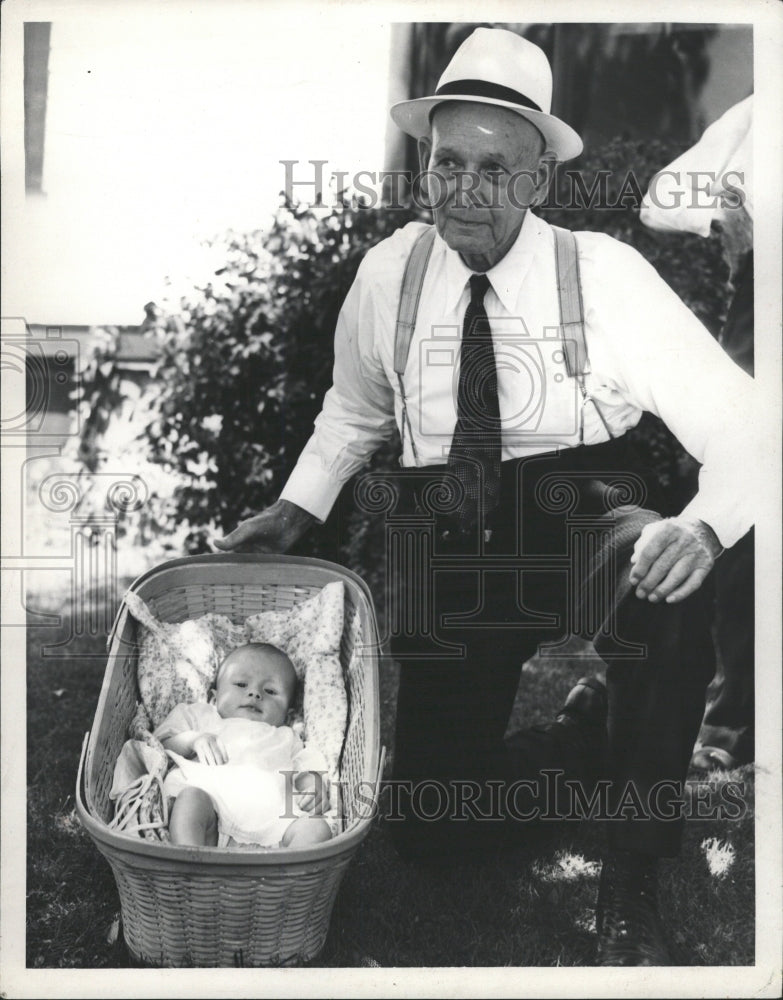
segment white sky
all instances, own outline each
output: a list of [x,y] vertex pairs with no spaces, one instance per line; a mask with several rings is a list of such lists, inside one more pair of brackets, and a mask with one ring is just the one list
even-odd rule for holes
[[312,179],[311,159],[329,160],[327,169],[382,171],[384,164],[390,26],[340,15],[331,9],[211,3],[190,7],[176,3],[137,6],[114,3],[73,10],[66,4],[63,18],[53,17],[42,197],[20,197],[13,232],[15,250],[4,303],[3,315],[23,315],[30,323],[140,323],[145,302],[158,297],[167,274],[179,288],[181,278],[204,268],[198,240],[231,227],[245,231],[263,225],[285,181],[281,158],[303,161],[295,178]]

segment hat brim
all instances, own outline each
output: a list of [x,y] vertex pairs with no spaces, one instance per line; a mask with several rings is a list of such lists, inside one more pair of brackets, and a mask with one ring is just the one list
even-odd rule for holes
[[559,161],[566,161],[579,155],[583,149],[582,141],[578,134],[568,125],[554,116],[513,103],[497,99],[472,95],[449,95],[444,96],[421,98],[395,103],[390,110],[391,118],[402,130],[417,139],[430,135],[430,113],[439,104],[458,101],[498,106],[513,111],[534,125],[542,134],[545,140],[547,150],[554,152]]

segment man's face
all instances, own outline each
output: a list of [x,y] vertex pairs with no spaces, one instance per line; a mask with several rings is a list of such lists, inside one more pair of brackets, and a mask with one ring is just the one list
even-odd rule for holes
[[437,107],[433,117],[431,139],[420,139],[420,159],[422,171],[430,171],[432,175],[424,180],[438,232],[449,246],[460,253],[467,264],[475,270],[485,270],[497,263],[515,242],[528,207],[533,204],[547,178],[546,167],[541,164],[544,145],[541,135],[529,122],[507,109],[467,102],[448,102]]
[[296,676],[290,660],[281,651],[244,646],[234,650],[226,659],[219,670],[215,700],[216,708],[222,718],[244,718],[265,722],[275,727],[284,725],[295,692]]

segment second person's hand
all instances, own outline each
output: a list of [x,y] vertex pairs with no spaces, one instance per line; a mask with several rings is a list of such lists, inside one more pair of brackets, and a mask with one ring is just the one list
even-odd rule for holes
[[307,511],[287,500],[280,499],[258,514],[240,523],[236,528],[223,538],[214,540],[215,547],[222,551],[273,553],[284,553],[296,542],[317,519]]

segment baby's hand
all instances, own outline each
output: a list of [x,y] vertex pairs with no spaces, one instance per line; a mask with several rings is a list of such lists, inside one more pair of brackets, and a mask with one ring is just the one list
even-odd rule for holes
[[221,738],[209,733],[201,733],[193,742],[193,752],[199,762],[209,765],[222,765],[228,762],[228,754]]
[[328,806],[328,794],[325,773],[315,772],[301,772],[294,778],[294,786],[299,794],[299,806],[305,812],[321,815]]

